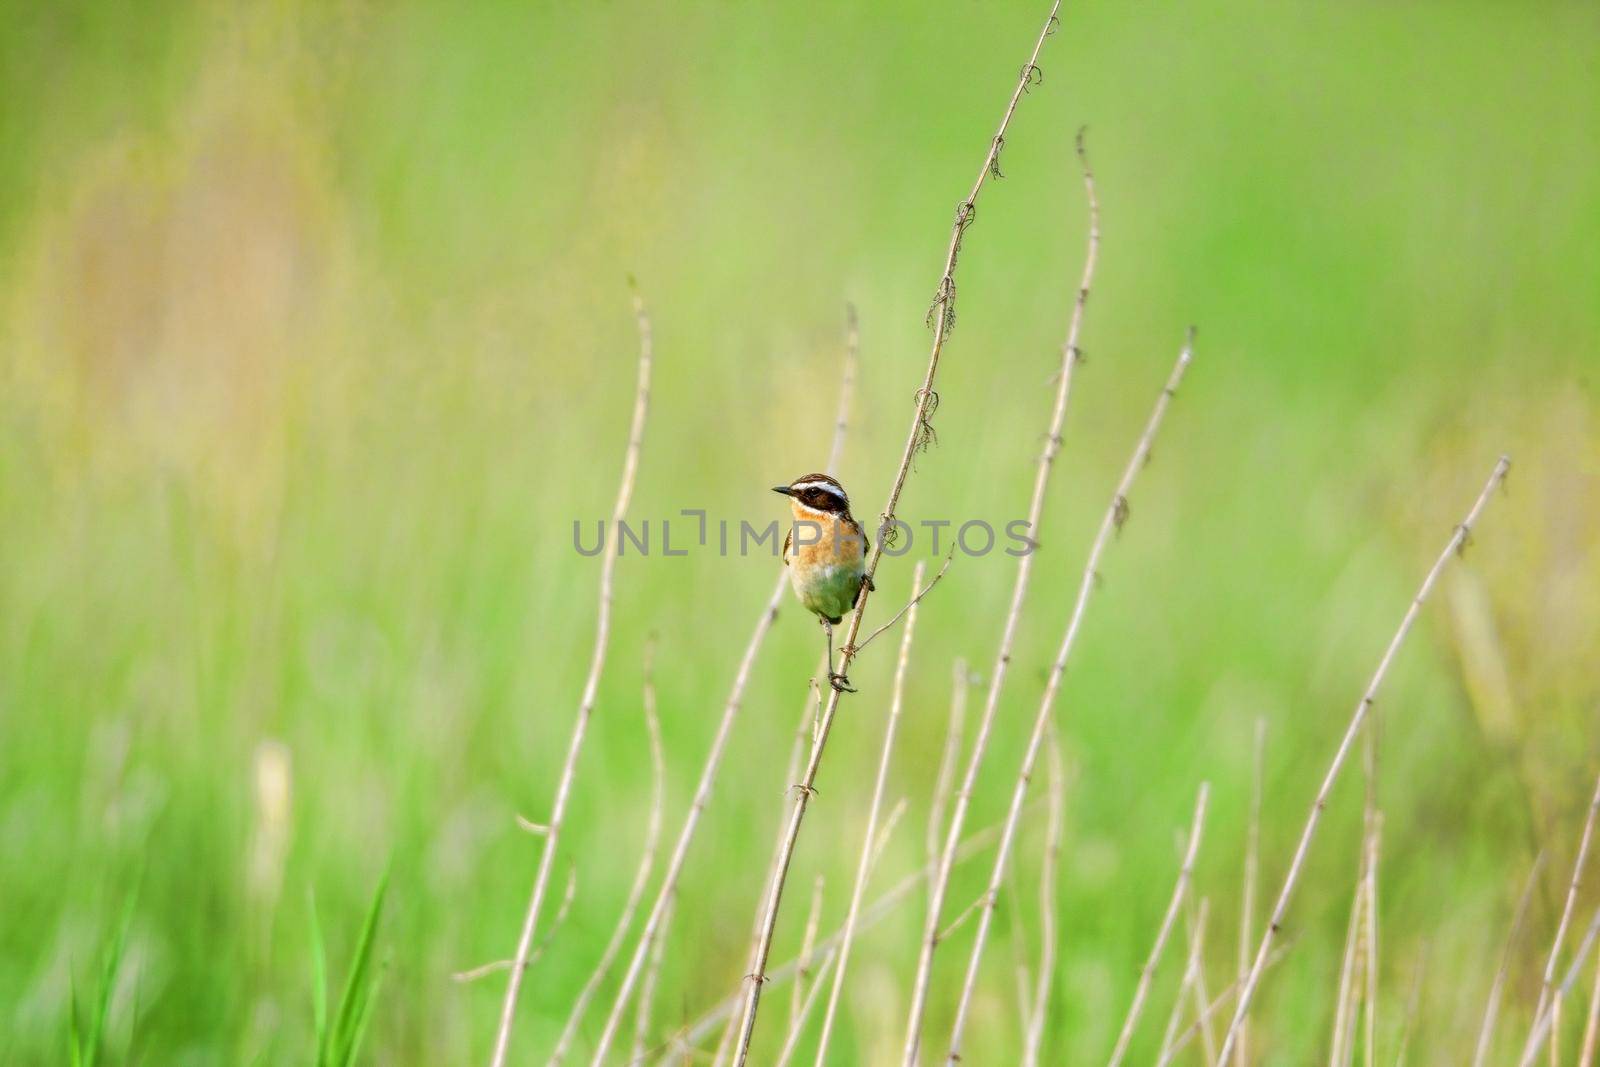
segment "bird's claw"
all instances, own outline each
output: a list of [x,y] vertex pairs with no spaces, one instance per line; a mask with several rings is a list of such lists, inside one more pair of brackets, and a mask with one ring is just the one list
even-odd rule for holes
[[833,689],[842,693],[854,693],[858,691],[850,685],[848,677],[840,673],[831,673],[829,676],[829,682]]

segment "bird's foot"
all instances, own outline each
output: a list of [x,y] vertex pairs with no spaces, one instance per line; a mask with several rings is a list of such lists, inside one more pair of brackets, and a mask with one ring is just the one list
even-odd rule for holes
[[829,676],[829,682],[833,689],[842,693],[854,693],[858,691],[850,685],[848,677],[840,673],[831,673]]

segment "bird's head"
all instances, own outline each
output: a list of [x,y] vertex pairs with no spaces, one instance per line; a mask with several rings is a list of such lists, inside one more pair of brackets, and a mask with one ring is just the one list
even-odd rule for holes
[[843,487],[837,480],[826,474],[814,473],[805,475],[784,486],[774,486],[772,491],[789,497],[797,513],[804,511],[825,515],[849,515],[849,499]]

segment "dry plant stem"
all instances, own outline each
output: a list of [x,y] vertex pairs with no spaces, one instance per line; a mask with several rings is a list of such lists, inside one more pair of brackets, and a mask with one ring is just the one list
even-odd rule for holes
[[1494,490],[1503,481],[1510,460],[1503,456],[1495,465],[1487,483],[1464,520],[1456,529],[1425,578],[1382,657],[1368,688],[1356,706],[1349,724],[1317,794],[1251,968],[1242,987],[1224,1042],[1221,1059],[1226,1063],[1232,1053],[1240,1023],[1247,1015],[1274,938],[1279,931],[1306,861],[1310,845],[1334,784],[1364,723],[1389,668],[1420,612],[1422,606],[1452,555],[1459,552]]
[[806,979],[813,977],[811,966],[820,917],[824,876],[819,874],[814,883],[811,903],[798,960],[798,970],[792,991],[791,1010],[791,1029],[795,1026],[795,1020],[800,1018],[806,991]]
[[[1011,597],[977,729],[947,830],[944,848],[930,886],[928,910],[907,1019],[903,1058],[904,1067],[915,1065],[920,1047],[921,1029],[931,985],[932,968],[950,876],[952,849],[960,839],[999,704],[1032,571],[1033,551],[1018,558]],[[1081,329],[1100,242],[1099,215],[1092,171],[1089,167],[1080,130],[1077,142],[1088,204],[1089,228],[1084,265],[1062,351],[1055,399],[1035,475],[1027,519],[1029,536],[1037,543],[1050,476],[1061,447],[1062,432],[1075,369],[1080,360]]]
[[816,1003],[837,957],[837,949],[829,949],[824,955],[818,970],[817,980],[812,985],[791,1022],[783,1046],[773,1067],[786,1067],[792,1061],[803,1033],[804,1025]]
[[1533,862],[1518,901],[1496,975],[1492,982],[1472,1062],[1472,1067],[1482,1067],[1486,1063],[1514,950],[1526,917],[1546,854],[1540,852]]
[[[629,1055],[629,1063],[637,1063],[645,1056],[656,989],[665,950],[665,938],[657,937],[651,951],[641,982],[636,1010],[633,1043]],[[667,916],[670,918],[672,904],[669,900]]]
[[[832,977],[832,984],[823,1018],[815,1062],[818,1067],[824,1067],[830,1040],[875,851],[874,845],[901,715],[915,629],[917,611],[915,599],[910,606],[903,632],[873,790],[858,864]],[[912,581],[913,588],[920,587],[925,566],[920,560],[915,566]]]
[[1185,853],[1171,898],[1150,953],[1141,971],[1133,997],[1116,1044],[1108,1062],[1111,1067],[1117,1067],[1125,1056],[1149,991],[1152,980],[1191,880],[1195,859],[1199,849],[1210,785],[1203,782],[1199,790]]
[[953,547],[940,569],[926,585],[921,585],[920,578],[913,582],[913,588],[917,590],[909,601],[887,622],[877,628],[864,640],[858,643],[855,649],[855,655],[859,656],[871,642],[889,629],[917,605],[944,576],[954,558],[955,549]]
[[[665,921],[690,847],[711,794],[733,724],[737,718],[754,661],[774,621],[788,583],[787,575],[779,572],[772,591],[748,641],[703,768],[690,808],[673,850],[661,884],[627,968],[591,1062],[600,1067],[620,1025],[621,1018],[656,939],[665,935]],[[854,311],[849,314],[849,330],[835,428],[826,471],[837,469],[846,438],[858,356]]]
[[1201,899],[1198,915],[1194,914],[1192,885],[1189,894],[1189,914],[1187,918],[1187,928],[1193,960],[1194,976],[1191,987],[1197,1019],[1201,1024],[1202,1049],[1207,1067],[1216,1067],[1216,1045],[1207,1010],[1209,1000],[1204,971],[1204,939],[1209,909],[1209,899]]
[[1034,1067],[1038,1062],[1048,1009],[1057,951],[1056,903],[1058,871],[1065,803],[1065,778],[1058,741],[1052,728],[1048,741],[1048,818],[1040,881],[1040,939],[1039,976],[1034,988],[1033,1004],[1025,1032],[1023,1062],[1026,1067]]
[[1597,1039],[1600,1034],[1600,955],[1597,955],[1596,975],[1588,1006],[1587,1018],[1582,1041],[1578,1067],[1591,1067],[1594,1061]]
[[[913,893],[925,884],[933,872],[930,865],[907,875],[877,898],[863,913],[857,932],[870,928],[890,914]],[[683,1032],[688,1042],[695,1045],[708,1036],[712,1028],[737,1011],[743,1002],[742,988],[720,1002],[701,1016]],[[996,823],[975,832],[962,842],[957,854],[957,864],[965,863],[982,852],[998,838],[1000,825]],[[767,975],[769,983],[779,983],[794,976],[799,968],[797,959],[772,968]],[[836,930],[815,945],[814,951],[825,951],[836,946],[843,931]]]
[[[916,453],[930,442],[930,415],[940,357],[954,317],[955,284],[954,275],[963,236],[973,220],[977,198],[990,175],[998,170],[997,163],[1004,137],[1019,100],[1037,72],[1037,60],[1045,38],[1055,26],[1060,0],[1055,0],[983,161],[975,183],[958,209],[931,314],[934,335],[927,366],[902,457],[881,515],[880,532],[868,556],[866,571],[846,633],[839,673],[847,676],[884,545],[884,534],[892,529],[897,506]],[[790,833],[764,905],[763,932],[752,961],[735,1062],[740,1067],[747,1061],[788,867],[797,842],[841,695],[841,689],[831,688],[804,778],[796,790],[791,810]]]
[[930,864],[936,860],[944,823],[944,815],[955,765],[961,751],[968,693],[970,686],[967,661],[958,656],[953,665],[952,690],[950,717],[930,805],[925,839],[926,857]]
[[[1013,788],[1007,820],[1003,829],[956,1010],[949,1043],[949,1061],[957,1059],[998,894],[1016,834],[1022,807],[1069,659],[1082,626],[1089,600],[1100,582],[1100,564],[1106,548],[1129,516],[1128,497],[1134,481],[1147,462],[1157,431],[1192,359],[1193,334],[1191,330],[1119,481],[1089,551],[1075,601],[1047,679]],[[930,942],[924,944],[924,957],[931,959]],[[965,787],[969,792],[972,785],[970,778]]]
[[646,887],[657,853],[662,822],[664,778],[664,762],[653,672],[653,640],[647,648],[643,688],[643,705],[652,769],[652,798],[645,839],[636,873],[615,927],[594,970],[580,992],[549,1061],[552,1065],[560,1063],[570,1048],[588,1006],[608,974],[620,950]]
[[1560,918],[1543,973],[1541,991],[1534,1018],[1543,1014],[1550,1005],[1554,991],[1554,984],[1560,953],[1570,922],[1581,884],[1583,872],[1591,842],[1597,814],[1600,810],[1600,780],[1597,780],[1596,788],[1588,808],[1572,873]]
[[[1250,967],[1259,877],[1260,827],[1261,807],[1264,784],[1264,766],[1267,723],[1265,717],[1258,717],[1255,724],[1254,773],[1244,868],[1244,883],[1242,891],[1240,931],[1238,951],[1238,978],[1241,983],[1247,975]],[[1249,1028],[1247,1023],[1240,1029],[1236,1061],[1241,1067],[1249,1063]]]
[[631,498],[642,445],[644,424],[649,402],[653,349],[651,322],[641,299],[635,292],[633,302],[639,337],[638,381],[622,474],[602,555],[595,641],[570,740],[546,823],[545,844],[513,958],[491,1058],[491,1067],[504,1067],[519,994],[531,954],[580,753],[595,704],[609,641],[619,529]]
[[1575,982],[1600,930],[1600,908],[1597,908],[1564,979],[1554,990],[1550,1006],[1537,1020],[1521,1059],[1518,1067],[1530,1067],[1546,1039],[1550,1036],[1556,1017],[1556,1006],[1567,994]]
[[1356,996],[1356,975],[1361,945],[1362,921],[1366,903],[1367,852],[1364,840],[1353,894],[1338,983],[1338,990],[1329,1057],[1330,1067],[1344,1067],[1350,1060],[1349,1046]]
[[1180,982],[1163,1033],[1159,1048],[1159,1053],[1156,1063],[1162,1065],[1169,1063],[1173,1055],[1172,1048],[1176,1040],[1190,992],[1193,986],[1195,957],[1193,941],[1193,930],[1191,926],[1189,948]]
[[[812,706],[813,697],[820,699],[817,677],[825,677],[828,664],[827,655],[819,654],[818,664],[808,689],[782,781],[786,783],[797,781],[807,738],[813,735],[815,718]],[[731,1050],[738,1019],[730,1017],[715,1047],[712,1058],[713,1067],[723,1067]],[[773,861],[774,865],[780,853],[786,830],[786,821],[781,810],[774,826]],[[806,976],[803,970],[797,976],[791,1010],[798,1010]],[[760,935],[759,915],[752,920],[749,937],[752,945]],[[769,883],[773,873],[770,867],[763,884]]]
[[1382,822],[1382,811],[1373,811],[1368,829],[1365,892],[1365,995],[1364,999],[1365,1043],[1364,1064],[1368,1067],[1376,1067],[1376,1029],[1378,978],[1380,961],[1379,940],[1377,882]]

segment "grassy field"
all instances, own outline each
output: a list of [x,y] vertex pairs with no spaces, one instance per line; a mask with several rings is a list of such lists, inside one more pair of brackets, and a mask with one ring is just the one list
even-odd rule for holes
[[[655,322],[655,388],[631,515],[654,526],[688,508],[762,525],[784,513],[768,489],[825,461],[848,303],[860,311],[862,372],[842,477],[863,517],[876,515],[897,463],[928,350],[924,318],[951,225],[1045,9],[1039,4],[98,4],[4,5],[0,48],[0,523],[0,1064],[67,1062],[73,1000],[91,1000],[101,959],[121,939],[101,1063],[298,1065],[315,1059],[313,894],[335,1000],[377,884],[389,877],[373,958],[383,973],[361,1062],[430,1065],[487,1060],[505,978],[456,984],[451,973],[511,954],[542,844],[515,824],[547,811],[593,643],[598,562],[573,550],[573,525],[608,513],[622,459],[636,354],[629,276]],[[1103,251],[1031,592],[971,827],[999,819],[1094,526],[1189,323],[1200,327],[1195,363],[1111,551],[1055,716],[1070,767],[1047,1063],[1098,1063],[1109,1051],[1178,870],[1176,839],[1203,779],[1213,798],[1195,884],[1211,900],[1210,986],[1232,979],[1256,719],[1268,721],[1262,891],[1275,891],[1347,716],[1423,574],[1503,451],[1516,466],[1391,673],[1380,707],[1380,1057],[1395,1056],[1414,973],[1426,955],[1410,1062],[1467,1063],[1520,887],[1541,848],[1547,856],[1511,969],[1495,1062],[1511,1062],[1528,1028],[1600,755],[1600,14],[1587,3],[1218,3],[1068,6],[961,255],[960,314],[939,378],[938,445],[917,461],[900,517],[1006,522],[1024,515],[1083,252],[1085,213],[1071,136],[1086,123],[1104,217]],[[677,834],[739,656],[779,564],[711,547],[621,558],[610,657],[554,879],[576,872],[575,902],[524,987],[512,1062],[546,1055],[605,941],[632,876],[651,794],[640,701],[643,651],[654,634],[666,766],[666,834]],[[736,989],[784,792],[781,766],[821,643],[815,624],[788,599],[761,654],[678,899],[655,1014],[663,1034]],[[1353,765],[1335,793],[1254,1016],[1257,1061],[1295,1065],[1325,1058],[1361,835],[1362,777]],[[957,560],[922,608],[891,795],[910,808],[878,867],[875,890],[917,868],[956,656],[989,673],[1015,564],[1001,553]],[[896,658],[886,638],[855,667],[790,881],[776,953],[793,955],[813,880],[824,875],[823,926],[843,918]],[[1037,955],[1043,811],[1032,809],[989,954],[965,1063],[1014,1063],[1020,1040],[1014,962]],[[919,897],[861,939],[831,1061],[896,1063],[922,909]],[[940,952],[928,1034],[940,1054],[971,927]],[[1129,1062],[1151,1062],[1181,967],[1170,949]],[[879,572],[878,621],[905,598],[921,540]],[[789,996],[767,999],[756,1060],[772,1060]],[[951,900],[971,899],[988,870],[961,867]],[[1583,1011],[1566,1011],[1561,1050],[1575,1053]]]

